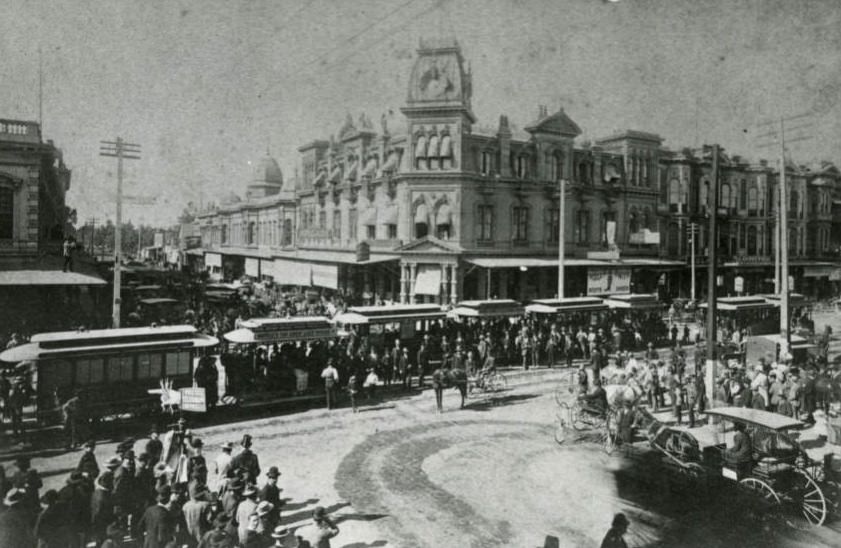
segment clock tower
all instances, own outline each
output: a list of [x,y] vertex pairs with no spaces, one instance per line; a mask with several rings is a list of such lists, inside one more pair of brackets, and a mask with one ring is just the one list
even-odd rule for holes
[[410,171],[455,171],[461,168],[461,136],[471,132],[471,126],[476,120],[470,105],[472,92],[471,74],[465,70],[460,48],[456,40],[433,42],[422,41],[418,50],[418,56],[410,75],[407,103],[401,110],[407,119],[410,142]]

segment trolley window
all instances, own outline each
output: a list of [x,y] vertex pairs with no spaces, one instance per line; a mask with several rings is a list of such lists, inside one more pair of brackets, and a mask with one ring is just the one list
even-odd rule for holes
[[132,356],[116,356],[108,358],[108,369],[109,381],[129,381],[133,380],[133,361]]
[[80,385],[101,383],[104,379],[104,362],[102,358],[95,358],[93,359],[80,359],[76,361],[76,384]]
[[70,386],[72,383],[72,363],[66,360],[51,360],[40,363],[38,374],[39,391],[43,392],[51,390],[58,387]]
[[170,352],[166,354],[166,377],[181,375],[186,375],[190,374],[190,352]]
[[149,378],[156,379],[161,377],[162,363],[162,355],[158,353],[147,354],[138,354],[138,364],[137,379],[145,379]]

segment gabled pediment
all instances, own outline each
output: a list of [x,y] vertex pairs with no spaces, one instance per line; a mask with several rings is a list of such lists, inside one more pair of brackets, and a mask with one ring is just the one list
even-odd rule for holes
[[395,251],[401,252],[424,253],[460,253],[463,251],[460,247],[431,236],[425,236],[425,237],[408,243],[395,249]]
[[528,125],[525,129],[531,133],[541,133],[577,137],[583,132],[578,125],[561,109],[561,110],[551,115],[545,116]]

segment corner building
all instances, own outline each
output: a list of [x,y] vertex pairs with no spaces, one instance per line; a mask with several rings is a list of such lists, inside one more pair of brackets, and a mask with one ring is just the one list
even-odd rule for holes
[[[688,294],[688,226],[701,215],[699,190],[706,160],[691,153],[679,154],[665,149],[658,134],[627,130],[590,143],[575,143],[582,131],[567,113],[539,107],[536,118],[518,131],[503,114],[494,132],[480,130],[472,110],[472,79],[456,42],[422,43],[410,75],[403,120],[383,115],[377,127],[366,115],[348,117],[335,135],[300,146],[302,173],[281,185],[283,190],[229,203],[199,216],[206,265],[235,275],[272,276],[280,285],[314,286],[352,295],[367,303],[377,301],[454,303],[466,299],[505,298],[525,300],[556,295],[560,222],[564,222],[566,271],[565,297],[593,293],[660,292],[662,297]],[[747,218],[735,229],[736,254],[756,229],[758,251],[767,249],[768,205],[759,219]],[[765,177],[762,197],[770,198],[772,172],[761,166],[744,170]],[[563,216],[560,211],[560,180],[567,180]],[[678,180],[675,197],[671,192],[673,180]]]

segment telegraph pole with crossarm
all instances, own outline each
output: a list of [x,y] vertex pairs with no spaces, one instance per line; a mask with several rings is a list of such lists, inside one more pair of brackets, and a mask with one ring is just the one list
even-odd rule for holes
[[113,328],[120,328],[121,282],[121,231],[123,159],[140,159],[140,145],[127,143],[118,136],[115,141],[101,141],[100,156],[117,157],[117,187],[116,202],[114,276],[112,319]]

